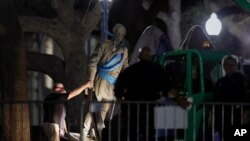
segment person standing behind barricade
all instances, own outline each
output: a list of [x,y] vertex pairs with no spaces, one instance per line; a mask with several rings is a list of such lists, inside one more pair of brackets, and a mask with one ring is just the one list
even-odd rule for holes
[[153,56],[152,51],[149,47],[145,46],[141,50],[138,57],[139,58],[139,62],[135,63],[136,64],[131,65],[119,75],[117,82],[115,86],[115,93],[117,97],[123,97],[125,100],[130,101],[155,101],[160,98],[160,92],[162,92],[165,85],[165,75],[163,67],[153,62],[152,63]]
[[[99,43],[92,54],[88,68],[89,76],[89,80],[93,82],[93,91],[94,89],[96,99],[92,99],[96,101],[101,102],[100,110],[97,114],[97,125],[99,133],[99,136],[101,136],[101,130],[105,127],[104,122],[106,115],[112,104],[112,103],[115,99],[114,93],[113,88],[114,90],[114,84],[116,81],[116,79],[121,71],[128,67],[128,49],[124,46],[123,41],[125,34],[126,36],[126,31],[125,27],[121,24],[116,24],[112,30],[114,34],[114,38],[110,40],[107,40],[102,43]],[[86,111],[83,130],[83,140],[88,138],[92,138],[94,133],[91,126],[92,122],[92,117],[90,111]]]
[[[214,98],[216,102],[229,103],[234,103],[245,102],[249,101],[249,97],[247,93],[249,84],[247,80],[243,74],[237,70],[238,66],[238,60],[236,56],[232,55],[228,55],[224,57],[222,62],[222,66],[225,72],[225,76],[218,80],[215,87]],[[241,105],[225,105],[223,110],[222,105],[218,105],[220,106],[216,106],[215,113],[215,131],[219,133],[219,137],[226,136],[225,131],[222,133],[223,129],[227,129],[232,125],[237,125],[242,124],[241,117],[243,116],[241,113]],[[224,119],[222,119],[222,116],[224,116]]]
[[[90,81],[80,86],[69,93],[66,92],[62,83],[57,83],[55,84],[53,92],[47,96],[44,100],[43,107],[44,116],[43,121],[43,130],[49,141],[60,141],[60,138],[65,138],[65,135],[68,135],[68,132],[65,119],[66,115],[66,109],[65,102],[70,99],[80,94],[84,89],[92,87],[92,82]],[[70,141],[74,141],[69,138],[67,139]]]
[[[127,104],[121,106],[122,110],[121,117],[123,122],[122,125],[123,129],[121,130],[123,134],[122,140],[127,140],[128,134],[130,135],[129,140],[136,140],[138,136],[138,141],[144,141],[148,139],[150,141],[155,139],[154,120],[154,102],[155,102],[160,98],[160,94],[163,90],[165,86],[164,81],[165,80],[163,67],[157,64],[152,62],[153,55],[152,51],[149,47],[145,46],[141,49],[138,57],[140,61],[130,66],[119,75],[117,82],[115,86],[115,94],[119,99],[123,99],[124,101],[141,102],[139,105],[136,103],[129,103],[129,109]],[[128,117],[128,112],[130,112],[130,117]],[[128,119],[131,122],[127,123]],[[129,131],[126,129],[129,128]],[[142,103],[147,102],[149,103]]]

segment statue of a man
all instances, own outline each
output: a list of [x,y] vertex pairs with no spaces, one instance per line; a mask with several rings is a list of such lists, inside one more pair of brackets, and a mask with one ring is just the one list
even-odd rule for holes
[[[102,102],[100,108],[99,112],[97,114],[97,126],[100,133],[104,127],[104,122],[106,115],[110,108],[112,104],[110,102],[115,101],[114,90],[114,84],[118,76],[121,71],[128,67],[128,49],[124,45],[122,41],[126,34],[126,30],[124,26],[120,24],[116,24],[112,30],[114,34],[114,38],[110,40],[107,40],[102,43],[99,43],[95,49],[91,57],[88,68],[89,80],[93,82],[93,89],[95,92],[96,99],[98,102]],[[83,138],[92,134],[90,129],[92,128],[91,125],[92,119],[91,115],[88,110],[85,116],[83,132]]]

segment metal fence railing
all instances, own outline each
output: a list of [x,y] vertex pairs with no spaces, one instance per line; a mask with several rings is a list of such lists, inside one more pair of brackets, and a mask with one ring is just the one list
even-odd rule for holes
[[[148,102],[135,101],[133,102],[116,102],[112,120],[110,121],[105,121],[105,127],[102,133],[102,141],[182,141],[219,141],[217,140],[224,141],[227,136],[227,130],[232,125],[240,125],[242,124],[249,125],[250,121],[250,104],[242,103],[193,103],[191,108],[187,110],[183,109],[179,106],[172,102],[168,103]],[[0,135],[3,136],[3,123],[6,122],[6,116],[4,112],[7,108],[13,108],[16,113],[8,113],[20,117],[20,123],[24,116],[21,114],[29,113],[29,117],[31,136],[31,141],[46,141],[42,128],[43,120],[42,101],[35,101],[15,102],[0,102],[0,110],[1,108],[0,117]],[[69,119],[69,130],[74,129],[74,132],[80,133],[83,126],[83,117],[79,117],[80,121],[72,123],[73,122]],[[84,103],[82,103],[81,112],[80,116],[83,116]],[[30,108],[27,110],[21,108],[27,106]],[[77,126],[77,128],[71,128],[70,126]],[[12,107],[20,107],[18,110]]]

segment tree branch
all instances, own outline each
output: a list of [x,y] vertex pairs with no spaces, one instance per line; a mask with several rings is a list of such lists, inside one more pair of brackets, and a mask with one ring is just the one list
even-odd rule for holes
[[81,36],[82,34],[84,39],[85,38],[89,37],[89,36],[93,30],[96,26],[97,24],[101,19],[101,14],[100,10],[101,4],[100,2],[97,2],[93,8],[89,11],[87,13],[84,19],[83,18],[84,22],[83,20],[80,25],[81,27],[80,26]]
[[168,21],[168,16],[166,12],[160,11],[159,11],[156,16],[157,16],[157,18],[161,19],[166,25],[167,19]]
[[60,59],[60,58],[53,55],[41,54],[37,53],[27,52],[27,66],[28,70],[32,71],[36,71],[44,73],[50,76],[53,80],[58,82],[62,82],[63,78],[64,70],[64,61]]
[[59,21],[55,19],[51,19],[39,17],[32,17],[24,16],[20,16],[19,19],[21,26],[25,33],[26,32],[32,32],[43,33],[51,37],[59,44],[63,51],[64,52],[68,50],[68,49],[71,45],[71,41],[75,38],[75,34],[73,33],[67,28]]
[[52,7],[54,8],[58,15],[60,21],[66,26],[70,29],[72,29],[75,17],[74,6],[74,2],[76,1],[72,0],[59,0],[61,1],[55,0],[50,1],[52,2]]
[[170,0],[168,1],[169,5],[170,12],[168,13],[162,12],[164,11],[159,11],[159,14],[158,12],[157,17],[161,19],[165,24],[166,25],[168,34],[172,45],[173,49],[177,50],[179,46],[181,41],[180,21],[181,10],[180,5],[181,7],[181,1],[179,0]]

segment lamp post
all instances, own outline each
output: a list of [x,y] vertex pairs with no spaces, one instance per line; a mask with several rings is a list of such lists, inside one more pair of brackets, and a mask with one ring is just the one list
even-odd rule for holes
[[221,21],[218,19],[216,13],[212,13],[210,16],[210,17],[206,22],[205,27],[206,31],[210,37],[213,43],[214,44],[215,44],[215,40],[218,35],[220,34],[222,27]]
[[109,10],[111,6],[112,0],[100,0],[98,1],[102,2],[102,10],[101,8],[102,16],[102,22],[101,29],[102,27],[101,32],[101,41],[104,41],[108,39],[108,35],[109,35],[113,36],[112,35],[108,30],[108,22]]

